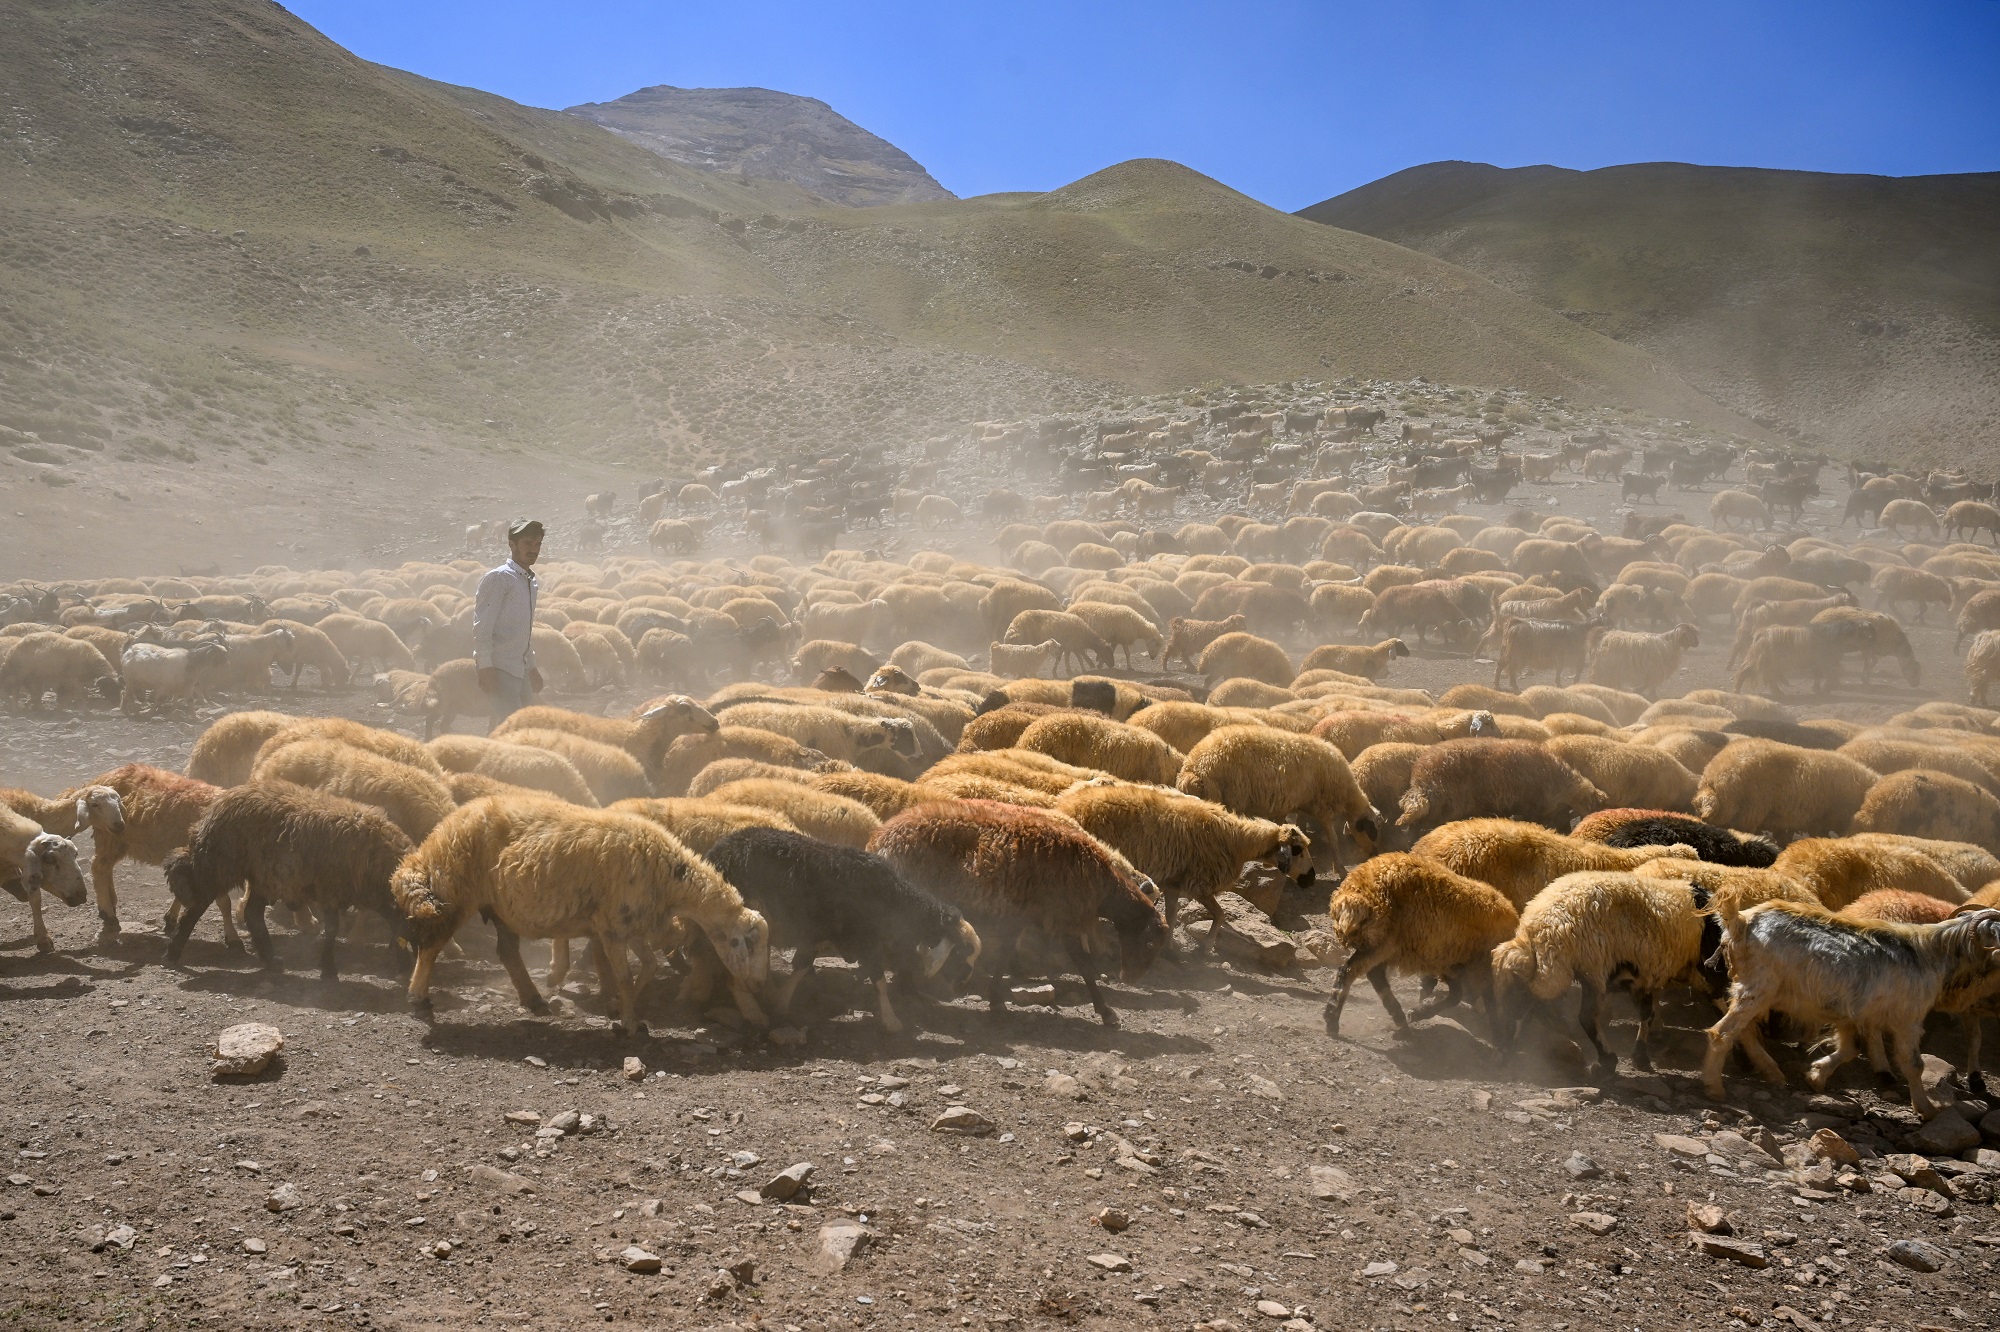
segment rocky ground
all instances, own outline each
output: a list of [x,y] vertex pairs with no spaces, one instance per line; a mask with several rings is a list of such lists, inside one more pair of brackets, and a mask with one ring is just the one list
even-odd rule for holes
[[[910,1034],[885,1036],[852,972],[827,963],[780,1041],[652,996],[650,1037],[616,1037],[592,997],[573,987],[550,1019],[522,1013],[479,925],[463,932],[467,957],[440,967],[434,1025],[405,1012],[399,957],[376,942],[346,944],[341,982],[313,980],[308,941],[279,933],[283,976],[263,978],[204,921],[181,972],[161,966],[159,871],[126,865],[118,876],[127,940],[98,947],[92,911],[51,909],[59,952],[38,958],[17,907],[0,924],[0,1044],[12,1084],[9,1174],[0,1190],[0,1327],[644,1327],[1358,1328],[1979,1327],[2000,1321],[1994,1277],[2000,1156],[2000,1113],[1946,1079],[1939,1094],[1957,1107],[1927,1129],[1855,1066],[1824,1097],[1783,1090],[1735,1080],[1726,1106],[1707,1103],[1692,1080],[1709,1014],[1691,1003],[1669,1013],[1660,1074],[1593,1082],[1575,1052],[1541,1031],[1506,1059],[1486,1048],[1479,1022],[1442,1017],[1399,1039],[1363,986],[1333,1042],[1320,1020],[1331,972],[1190,957],[1109,992],[1124,1025],[1102,1029],[1075,983],[1023,987],[1002,1021],[968,999],[917,1010]],[[181,767],[200,721],[138,720],[99,710],[78,718],[4,718],[5,782],[52,791],[130,759]],[[1823,710],[1872,719],[1959,689],[1949,630],[1915,627],[1927,687],[1847,685]],[[222,1029],[249,1021],[277,1026],[286,1044],[269,1069],[248,1078],[212,1078],[210,1050]],[[1536,507],[1612,521],[1612,487],[1561,485],[1526,496]],[[1486,676],[1481,665],[1426,651],[1389,680],[1434,688]],[[1719,629],[1670,685],[1673,692],[1724,683]],[[382,720],[366,696],[307,693],[279,705]],[[1325,906],[1320,894],[1286,899],[1278,923],[1307,930]],[[1929,1049],[1955,1057],[1958,1033],[1940,1026]],[[636,694],[576,701],[623,709]]]

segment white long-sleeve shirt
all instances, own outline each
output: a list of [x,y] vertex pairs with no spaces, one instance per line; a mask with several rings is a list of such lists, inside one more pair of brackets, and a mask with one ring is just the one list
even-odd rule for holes
[[474,654],[478,669],[495,668],[522,680],[537,666],[531,640],[539,585],[534,574],[511,559],[484,574],[476,590],[474,613]]

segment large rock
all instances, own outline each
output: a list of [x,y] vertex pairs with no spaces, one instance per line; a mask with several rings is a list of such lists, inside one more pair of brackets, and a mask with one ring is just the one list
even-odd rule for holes
[[816,1249],[801,1264],[810,1273],[824,1277],[839,1273],[879,1233],[857,1221],[849,1219],[840,1219],[823,1224],[818,1231]]
[[790,1166],[765,1183],[759,1192],[762,1198],[782,1202],[790,1201],[805,1187],[815,1170],[814,1164],[801,1162]]
[[1695,1233],[1690,1236],[1691,1241],[1698,1250],[1709,1256],[1735,1262],[1754,1269],[1762,1269],[1768,1266],[1769,1260],[1762,1246],[1752,1241],[1715,1235]]
[[952,1105],[930,1122],[931,1131],[979,1136],[992,1133],[995,1127],[986,1116],[963,1105]]
[[1954,1109],[1947,1107],[1907,1137],[1907,1142],[1915,1151],[1934,1156],[1950,1156],[1981,1145],[1982,1137],[1980,1130],[1969,1123]]
[[[1217,896],[1224,917],[1218,942],[1219,951],[1233,958],[1275,969],[1289,969],[1296,962],[1296,948],[1291,938],[1272,924],[1266,914],[1238,893],[1226,892]],[[1187,925],[1189,936],[1198,944],[1205,947],[1214,923],[1198,921]]]
[[1948,1258],[1940,1247],[1921,1239],[1899,1240],[1889,1246],[1886,1256],[1892,1261],[1913,1270],[1925,1273],[1933,1273],[1941,1270]]
[[284,1047],[284,1036],[277,1027],[263,1023],[243,1023],[225,1029],[217,1036],[211,1068],[213,1077],[217,1079],[254,1077],[266,1071]]
[[1345,1170],[1335,1166],[1316,1165],[1309,1167],[1310,1189],[1313,1197],[1318,1200],[1348,1204],[1358,1195],[1360,1185]]
[[1842,1135],[1831,1128],[1821,1128],[1813,1134],[1808,1143],[1809,1149],[1814,1156],[1836,1165],[1853,1166],[1859,1163],[1860,1158],[1858,1152]]

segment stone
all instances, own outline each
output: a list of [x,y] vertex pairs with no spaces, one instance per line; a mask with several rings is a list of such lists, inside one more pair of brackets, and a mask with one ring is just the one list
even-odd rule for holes
[[1709,1155],[1709,1145],[1701,1140],[1683,1135],[1663,1133],[1654,1133],[1653,1138],[1657,1146],[1675,1155],[1700,1160]]
[[1287,1306],[1275,1300],[1264,1298],[1256,1301],[1253,1307],[1258,1314],[1265,1317],[1279,1320],[1288,1319],[1292,1316],[1292,1310]]
[[1059,1072],[1050,1072],[1043,1085],[1043,1093],[1054,1098],[1080,1101],[1088,1098],[1088,1089],[1073,1075]]
[[1334,937],[1321,929],[1309,929],[1297,936],[1295,947],[1296,964],[1304,970],[1332,966],[1344,951]]
[[1922,1273],[1933,1273],[1941,1270],[1947,1260],[1947,1256],[1941,1248],[1923,1239],[1907,1239],[1891,1243],[1886,1254],[1888,1259],[1900,1265]]
[[577,1111],[570,1110],[561,1112],[543,1122],[542,1131],[552,1131],[558,1135],[573,1133],[579,1129],[582,1117]]
[[1344,1169],[1335,1166],[1315,1165],[1309,1168],[1309,1185],[1312,1196],[1317,1200],[1335,1202],[1343,1204],[1350,1203],[1359,1191],[1359,1185]]
[[1994,1142],[2000,1142],[2000,1107],[1986,1113],[1979,1121],[1978,1128],[1986,1140]]
[[1733,1227],[1727,1218],[1723,1208],[1712,1204],[1698,1204],[1689,1202],[1686,1209],[1686,1216],[1689,1227],[1693,1230],[1706,1234],[1727,1236],[1733,1233]]
[[1089,1256],[1087,1260],[1092,1266],[1108,1273],[1130,1273],[1133,1269],[1131,1261],[1123,1255],[1108,1252]]
[[1362,1271],[1362,1276],[1367,1277],[1391,1276],[1399,1270],[1398,1264],[1391,1260],[1379,1260],[1368,1263]]
[[268,1250],[267,1242],[260,1238],[252,1237],[242,1240],[241,1247],[245,1253],[253,1255],[264,1255]]
[[661,1271],[663,1264],[661,1257],[637,1245],[633,1245],[625,1248],[618,1256],[618,1264],[630,1273],[653,1274]]
[[1517,1259],[1514,1270],[1525,1274],[1540,1275],[1544,1273],[1545,1269],[1543,1261],[1530,1258]]
[[1979,1146],[1982,1141],[1981,1130],[1968,1123],[1953,1107],[1940,1110],[1936,1115],[1907,1137],[1906,1141],[1913,1149],[1928,1155],[1950,1156]]
[[1579,1152],[1573,1152],[1564,1163],[1564,1168],[1573,1179],[1581,1181],[1599,1178],[1604,1172],[1593,1159]]
[[1835,1165],[1848,1166],[1858,1165],[1860,1158],[1858,1152],[1843,1136],[1831,1128],[1821,1128],[1812,1135],[1807,1144],[1812,1154]]
[[1257,1074],[1248,1074],[1246,1078],[1246,1085],[1251,1094],[1268,1099],[1283,1100],[1283,1091],[1275,1081]]
[[1571,1222],[1597,1236],[1602,1236],[1608,1233],[1618,1225],[1618,1219],[1611,1215],[1599,1212],[1583,1211],[1572,1214],[1570,1218]]
[[265,1202],[266,1209],[274,1213],[281,1213],[299,1209],[304,1205],[303,1200],[295,1187],[289,1183],[282,1183],[273,1188],[267,1196]]
[[93,1251],[101,1251],[106,1248],[115,1248],[121,1251],[130,1251],[137,1238],[137,1232],[132,1226],[120,1224],[104,1234],[102,1241],[93,1247]]
[[930,1123],[930,1131],[975,1136],[993,1133],[994,1125],[986,1116],[963,1105],[951,1105]]
[[807,1037],[804,1029],[788,1025],[771,1028],[767,1034],[767,1039],[771,1044],[783,1047],[796,1047],[805,1045]]
[[1731,1130],[1724,1130],[1714,1134],[1709,1141],[1709,1151],[1736,1165],[1769,1169],[1783,1166],[1783,1160],[1761,1144]]
[[1912,1188],[1929,1191],[1945,1197],[1951,1197],[1954,1191],[1938,1171],[1924,1157],[1908,1153],[1901,1153],[1884,1157],[1884,1163],[1893,1175]]
[[[1223,892],[1217,899],[1224,917],[1217,940],[1218,949],[1224,955],[1276,969],[1290,968],[1296,961],[1296,947],[1290,937],[1271,924],[1267,916],[1237,892]],[[1190,936],[1198,945],[1205,945],[1214,926],[1213,922],[1195,921],[1186,927]]]
[[641,1081],[647,1076],[647,1068],[643,1061],[635,1056],[626,1056],[622,1062],[622,1076],[628,1081],[636,1082]]
[[1695,1248],[1708,1256],[1728,1260],[1753,1269],[1763,1269],[1769,1265],[1769,1259],[1761,1244],[1748,1240],[1696,1233],[1690,1237]]
[[488,1185],[502,1192],[516,1195],[534,1193],[534,1187],[531,1182],[522,1176],[487,1165],[475,1165],[469,1169],[469,1176],[476,1182]]
[[513,1124],[531,1126],[539,1126],[542,1122],[542,1117],[538,1112],[531,1110],[518,1110],[509,1112],[504,1115],[504,1121]]
[[879,1233],[855,1220],[843,1218],[823,1224],[818,1230],[816,1250],[802,1264],[809,1273],[824,1277],[839,1273]]
[[284,1047],[284,1035],[277,1027],[263,1023],[243,1023],[226,1028],[218,1034],[211,1064],[211,1074],[215,1079],[256,1077],[266,1071]]
[[760,1193],[763,1198],[781,1202],[791,1201],[806,1186],[815,1170],[814,1164],[801,1162],[791,1165],[773,1177],[761,1187]]
[[1109,1233],[1120,1233],[1130,1226],[1130,1216],[1121,1209],[1114,1207],[1103,1207],[1094,1216],[1091,1221]]

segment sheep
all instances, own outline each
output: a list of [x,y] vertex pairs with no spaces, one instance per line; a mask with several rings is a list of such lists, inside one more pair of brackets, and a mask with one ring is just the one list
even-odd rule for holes
[[1923,893],[1955,906],[1966,899],[1966,890],[1942,865],[1914,847],[1885,844],[1858,844],[1847,838],[1803,838],[1788,845],[1770,868],[1797,880],[1828,910],[1839,911],[1856,899],[1878,888],[1896,888]]
[[1815,693],[1825,693],[1839,681],[1842,655],[1856,645],[1850,630],[1843,625],[1808,625],[1800,626],[1773,625],[1756,630],[1750,638],[1731,684],[1738,691],[1760,687],[1774,697],[1782,697],[1787,684],[1796,676],[1811,676]]
[[[185,844],[194,825],[223,790],[218,786],[146,765],[130,763],[92,778],[89,786],[108,788],[118,796],[123,828],[93,825],[92,885],[100,920],[100,944],[116,943],[121,935],[114,876],[115,866],[127,857],[145,864],[161,865],[169,853]],[[232,920],[226,911],[222,917],[225,938],[233,949],[242,948]],[[176,913],[170,908],[169,928]]]
[[1628,982],[1641,1017],[1631,1059],[1637,1070],[1652,1071],[1650,1050],[1657,998],[1668,985],[1689,975],[1699,962],[1706,891],[1691,893],[1686,884],[1617,871],[1584,871],[1557,878],[1523,908],[1517,933],[1492,951],[1496,1004],[1504,1009],[1509,991],[1517,987],[1528,997],[1547,1003],[1565,994],[1574,981],[1582,985],[1579,1021],[1596,1051],[1600,1070],[1615,1075],[1618,1061],[1605,1042],[1601,1003],[1613,982]]
[[682,735],[714,733],[721,726],[716,716],[701,704],[684,695],[671,695],[651,701],[637,716],[628,720],[595,716],[548,706],[527,706],[509,716],[491,731],[494,739],[509,739],[513,733],[528,730],[556,730],[624,750],[643,767],[649,780],[658,780],[666,750]]
[[1991,504],[1974,500],[1961,500],[1950,505],[1944,516],[1946,534],[1954,540],[1962,536],[1975,539],[1981,531],[1987,532],[1996,546],[2000,546],[2000,509]]
[[289,744],[312,740],[329,740],[382,757],[441,779],[445,774],[438,761],[422,743],[397,733],[339,717],[289,718],[290,724],[275,732],[259,747],[252,759],[251,770],[267,755]]
[[989,664],[993,674],[1009,679],[1039,676],[1044,668],[1056,668],[1064,654],[1062,642],[1052,638],[1041,642],[1030,644],[1011,644],[995,641],[988,645]]
[[1102,771],[1064,763],[1039,752],[1009,748],[983,752],[954,755],[936,764],[923,775],[923,784],[933,785],[947,778],[959,776],[976,776],[1030,789],[1052,797],[1060,795],[1078,783],[1103,777]]
[[323,617],[315,626],[332,641],[348,662],[359,668],[375,670],[415,670],[417,662],[409,647],[388,624],[358,615],[339,613]]
[[867,805],[798,782],[765,778],[743,778],[714,787],[705,798],[720,803],[769,809],[784,816],[800,831],[830,843],[853,847],[864,846],[881,822]]
[[1837,626],[1841,636],[1842,652],[1858,652],[1862,659],[1864,684],[1868,682],[1874,663],[1885,656],[1897,658],[1906,683],[1915,686],[1921,682],[1921,669],[1913,648],[1902,626],[1890,615],[1847,606],[1830,608],[1815,614],[1810,624],[1817,626]]
[[855,770],[846,772],[828,771],[812,776],[808,782],[814,789],[855,801],[867,807],[880,819],[887,819],[915,805],[946,797],[923,785],[884,775]]
[[1772,525],[1769,509],[1762,499],[1745,491],[1731,489],[1718,492],[1711,500],[1709,510],[1712,522],[1726,529],[1734,529],[1739,521],[1747,528],[1768,530]]
[[1569,735],[1550,738],[1545,748],[1600,789],[1610,801],[1620,806],[1685,811],[1699,783],[1698,776],[1669,755],[1655,748],[1595,736]]
[[[1355,974],[1366,975],[1399,1032],[1460,1001],[1461,987],[1469,988],[1486,1010],[1498,1036],[1497,1013],[1492,1004],[1491,954],[1495,947],[1513,936],[1519,924],[1516,908],[1491,887],[1415,854],[1387,853],[1362,864],[1343,880],[1327,907],[1334,939],[1350,951],[1335,976],[1335,993],[1326,1003],[1323,1017],[1328,1036],[1335,1037]],[[1446,997],[1423,1004],[1412,1017],[1406,1017],[1389,984],[1389,970],[1444,978],[1447,988]]]
[[899,667],[888,665],[878,669],[868,677],[860,691],[870,695],[893,695],[899,697],[922,697],[922,689],[915,679]]
[[[0,702],[23,698],[28,709],[39,709],[43,695],[53,690],[57,709],[76,709],[91,694],[107,695],[117,687],[119,671],[109,667],[98,649],[89,643],[54,632],[33,632],[20,637],[0,661]],[[148,653],[161,650],[148,647]]]
[[1497,689],[1504,673],[1512,690],[1519,691],[1519,676],[1540,669],[1552,670],[1559,688],[1566,669],[1575,681],[1582,676],[1589,652],[1591,624],[1517,618],[1511,615],[1501,615],[1474,649],[1476,656],[1491,648],[1495,659],[1493,687]]
[[1608,630],[1593,632],[1587,653],[1591,682],[1614,688],[1628,689],[1642,695],[1653,695],[1680,666],[1682,652],[1699,647],[1699,631],[1693,624],[1684,623],[1660,633]]
[[1169,620],[1167,639],[1157,658],[1164,668],[1178,662],[1191,671],[1208,646],[1225,635],[1247,632],[1248,618],[1238,612],[1222,619],[1206,621],[1177,616]]
[[1043,812],[979,800],[921,805],[882,824],[866,848],[884,857],[908,880],[960,909],[986,944],[989,1011],[996,1017],[1004,1013],[1009,979],[1022,932],[1032,926],[1067,950],[1103,1026],[1116,1028],[1119,1019],[1096,987],[1099,962],[1092,954],[1100,915],[1112,921],[1120,943],[1120,977],[1130,983],[1142,975],[1171,936],[1151,884],[1069,820]]
[[1849,834],[1848,841],[1861,846],[1889,845],[1906,847],[1920,851],[1942,866],[1969,892],[2000,879],[2000,857],[1981,847],[1969,843],[1883,833],[1862,832]]
[[1957,912],[1955,905],[1926,894],[1894,888],[1882,888],[1868,891],[1835,913],[1849,920],[1911,924],[1937,924],[1951,918]]
[[707,860],[769,924],[771,948],[794,948],[790,977],[776,991],[768,1008],[777,1017],[788,1013],[799,982],[813,971],[816,958],[828,950],[858,964],[862,979],[876,987],[880,1024],[893,1035],[905,1029],[889,1000],[890,973],[906,989],[919,977],[932,978],[959,952],[968,970],[977,964],[981,939],[959,911],[907,882],[887,861],[866,851],[827,844],[796,833],[763,828],[745,828],[726,835],[704,853]]
[[[857,716],[835,706],[753,698],[716,704],[718,713],[730,726],[758,729],[790,739],[831,759],[894,775],[909,775],[920,749],[916,723],[908,717]],[[940,739],[937,746],[941,754],[944,748]]]
[[30,907],[33,935],[38,953],[54,952],[55,944],[44,922],[40,893],[47,891],[69,906],[81,906],[87,892],[78,862],[76,846],[67,838],[48,831],[36,820],[8,806],[0,805],[0,887],[25,901]]
[[1602,791],[1543,747],[1531,741],[1503,739],[1457,739],[1434,745],[1413,762],[1409,788],[1401,802],[1397,826],[1417,831],[1465,818],[1483,815],[1514,818],[1565,829],[1578,818],[1611,803]]
[[1880,526],[1900,535],[1903,527],[1910,527],[1936,536],[1939,530],[1938,514],[1920,500],[1902,498],[1889,501],[1881,510],[1878,520]]
[[691,781],[709,763],[722,758],[743,757],[815,771],[822,770],[832,761],[824,754],[783,735],[726,722],[716,733],[682,736],[669,747],[655,786],[660,797],[684,796]]
[[1970,843],[2000,856],[2000,800],[1979,785],[1943,773],[1913,769],[1884,776],[1868,790],[1851,820],[1853,831],[1888,833]]
[[547,751],[567,759],[580,775],[598,805],[608,805],[618,800],[652,795],[657,793],[642,764],[622,748],[588,739],[566,730],[524,728],[509,732],[504,742]]
[[475,774],[515,786],[532,789],[582,806],[595,807],[600,803],[576,766],[562,755],[528,745],[470,735],[445,735],[429,742],[427,747],[448,775],[455,774]]
[[262,752],[251,774],[250,783],[284,781],[378,807],[415,842],[423,839],[457,805],[441,778],[385,757],[332,740],[306,739]]
[[156,712],[173,702],[192,705],[196,700],[206,698],[205,688],[221,679],[229,664],[229,651],[219,643],[196,643],[189,647],[162,647],[152,643],[133,643],[119,659],[119,672],[124,681],[117,705],[127,714],[136,713],[143,703]]
[[1769,838],[1738,833],[1674,811],[1639,808],[1613,808],[1591,813],[1578,822],[1569,834],[1572,838],[1618,848],[1657,848],[1680,844],[1688,846],[1705,862],[1731,867],[1766,869],[1774,863],[1781,849]]
[[1287,685],[1298,673],[1283,648],[1267,639],[1243,632],[1230,632],[1217,637],[1200,654],[1196,668],[1212,684],[1229,678],[1246,678],[1281,687]]
[[1838,745],[1835,751],[1863,764],[1883,776],[1913,769],[1925,769],[1969,781],[1994,794],[2000,794],[2000,774],[1973,755],[1955,748],[1931,744],[1893,739],[1879,735],[1864,735]]
[[1105,662],[1107,666],[1115,664],[1116,650],[1124,648],[1126,669],[1133,669],[1132,653],[1135,646],[1157,659],[1163,644],[1162,635],[1153,620],[1130,606],[1086,600],[1071,603],[1067,611],[1079,619],[1109,646],[1112,657]]
[[1879,775],[1846,756],[1752,738],[1731,743],[1704,766],[1690,812],[1707,823],[1765,833],[1781,838],[1802,835],[1838,835],[1847,831]]
[[1411,656],[1407,646],[1401,638],[1384,639],[1372,647],[1351,647],[1327,644],[1316,647],[1305,658],[1302,669],[1306,671],[1330,669],[1371,681],[1378,681],[1386,674],[1392,659]]
[[891,653],[887,664],[896,666],[914,677],[920,676],[927,670],[943,668],[969,669],[969,664],[964,657],[921,640],[910,640],[900,645]]
[[1990,982],[2000,965],[2000,912],[1979,910],[1933,926],[1845,921],[1824,910],[1780,901],[1741,910],[1722,900],[1714,905],[1725,934],[1733,982],[1728,1011],[1707,1033],[1708,1046],[1701,1077],[1708,1097],[1723,1100],[1722,1067],[1739,1041],[1764,1077],[1782,1086],[1785,1076],[1757,1036],[1756,1023],[1772,1010],[1781,1011],[1802,1022],[1834,1026],[1835,1046],[1810,1066],[1806,1082],[1816,1092],[1868,1042],[1885,1038],[1918,1115],[1928,1120],[1937,1110],[1925,1091],[1918,1054],[1925,1017],[1951,991]]
[[1073,659],[1076,670],[1103,669],[1110,665],[1111,647],[1080,617],[1064,610],[1029,609],[1021,612],[1010,622],[999,641],[1006,644],[1034,645],[1053,640],[1061,646],[1054,662],[1058,672]]
[[1204,737],[1221,726],[1257,723],[1262,718],[1256,710],[1223,707],[1191,702],[1165,702],[1155,704],[1135,714],[1130,724],[1158,736],[1170,746],[1184,754]]
[[389,877],[416,844],[376,807],[267,777],[229,790],[214,800],[191,832],[186,847],[170,854],[163,863],[167,882],[181,911],[165,953],[168,966],[178,966],[188,938],[205,909],[220,898],[225,915],[230,890],[245,885],[244,924],[265,970],[278,969],[264,919],[265,906],[274,901],[296,909],[311,908],[322,924],[319,957],[321,980],[337,981],[336,938],[345,909],[373,910],[402,935],[403,919],[389,892]]
[[1991,683],[2000,676],[2000,629],[1983,631],[1977,634],[1967,649],[1963,669],[1970,700],[1976,706],[1985,706]]
[[1183,756],[1155,734],[1094,714],[1067,710],[1034,720],[1021,734],[1014,747],[1044,754],[1067,764],[1100,770],[1129,781],[1171,784],[1181,769]]
[[1364,860],[1376,850],[1381,814],[1368,802],[1340,750],[1322,739],[1269,728],[1234,726],[1212,731],[1187,754],[1173,783],[1180,791],[1220,805],[1241,816],[1285,824],[1302,814],[1325,833],[1336,869],[1341,869],[1340,839],[1343,834],[1355,844]]
[[186,768],[186,775],[198,781],[221,787],[235,786],[247,781],[258,752],[270,738],[301,720],[297,715],[272,711],[246,711],[227,714],[211,723],[195,741]]
[[1179,898],[1190,895],[1202,903],[1214,925],[1208,939],[1209,952],[1215,950],[1224,918],[1216,895],[1233,885],[1249,860],[1270,861],[1282,876],[1308,887],[1314,878],[1309,841],[1296,826],[1237,816],[1214,804],[1161,789],[1135,785],[1099,785],[1086,782],[1057,799],[1054,809],[1076,821],[1085,831],[1122,854],[1161,889],[1168,927],[1177,925]]
[[1914,608],[1916,622],[1923,623],[1931,604],[1949,607],[1954,600],[1952,585],[1943,577],[1906,566],[1886,565],[1874,572],[1869,585],[1877,595],[1877,607],[1894,615],[1899,607]]
[[1361,615],[1357,627],[1364,632],[1394,633],[1414,630],[1421,645],[1435,629],[1445,644],[1471,641],[1491,614],[1490,598],[1481,586],[1464,578],[1426,580],[1405,586],[1387,588],[1377,595],[1374,605]]
[[836,667],[843,668],[856,677],[866,679],[877,667],[877,657],[856,644],[824,639],[816,639],[802,644],[790,662],[796,679],[803,683],[810,681],[824,671]]
[[1442,825],[1414,842],[1411,853],[1491,886],[1519,910],[1552,881],[1566,874],[1584,871],[1631,871],[1660,857],[1694,859],[1697,852],[1690,846],[1619,848],[1566,836],[1535,824],[1504,818],[1470,818]]
[[418,952],[408,991],[413,1008],[428,1014],[430,979],[435,960],[466,917],[476,911],[494,924],[499,955],[525,1008],[540,1015],[549,1011],[519,955],[521,937],[591,937],[602,974],[618,992],[622,1029],[639,1032],[636,991],[625,958],[631,945],[678,942],[677,917],[701,928],[735,982],[748,989],[761,985],[768,972],[768,925],[714,869],[653,822],[629,813],[582,809],[558,801],[485,799],[459,809],[396,868],[390,889],[408,919],[408,937]]

